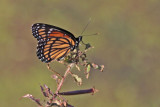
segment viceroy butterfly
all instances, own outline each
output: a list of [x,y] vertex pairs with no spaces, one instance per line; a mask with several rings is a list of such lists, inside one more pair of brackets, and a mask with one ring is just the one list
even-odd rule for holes
[[32,25],[32,33],[35,38],[37,38],[38,43],[37,48],[37,55],[39,59],[43,62],[48,63],[54,60],[56,60],[58,61],[65,57],[69,52],[74,50],[74,49],[78,48],[80,40],[81,42],[82,40],[82,36],[80,36],[76,38],[75,37],[73,34],[68,31],[58,27],[51,25],[40,23],[36,23]]

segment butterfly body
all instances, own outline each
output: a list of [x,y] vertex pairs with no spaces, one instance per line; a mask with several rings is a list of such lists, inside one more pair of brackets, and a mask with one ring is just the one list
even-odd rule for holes
[[37,55],[39,59],[43,62],[47,63],[52,61],[53,60],[58,60],[58,61],[65,57],[70,51],[72,51],[79,46],[79,42],[82,40],[82,36],[80,36],[77,38],[71,33],[68,31],[58,27],[46,24],[41,23],[37,23],[32,25],[32,32],[33,36],[37,39],[38,43],[37,48]]

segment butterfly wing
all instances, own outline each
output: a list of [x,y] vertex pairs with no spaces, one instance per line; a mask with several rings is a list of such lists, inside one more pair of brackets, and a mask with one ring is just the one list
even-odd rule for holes
[[32,26],[32,33],[35,38],[37,38],[38,42],[37,51],[37,55],[40,60],[47,63],[53,60],[59,60],[61,59],[72,50],[75,48],[76,40],[76,39],[73,34],[61,28],[54,26],[46,24],[38,23],[37,23]]

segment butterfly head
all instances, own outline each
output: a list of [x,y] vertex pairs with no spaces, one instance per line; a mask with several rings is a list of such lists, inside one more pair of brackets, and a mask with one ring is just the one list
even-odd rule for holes
[[78,41],[78,46],[81,41],[85,46],[86,44],[82,41],[82,37],[84,36],[78,36],[80,37],[76,38],[77,43]]
[[79,46],[79,44],[82,40],[82,36],[80,36],[76,38],[76,43],[74,47],[73,46],[73,50]]
[[82,40],[82,36],[79,36],[79,37],[75,39],[79,42],[83,41]]

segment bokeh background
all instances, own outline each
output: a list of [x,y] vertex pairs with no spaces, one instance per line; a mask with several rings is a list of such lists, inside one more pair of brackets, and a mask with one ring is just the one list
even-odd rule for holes
[[[90,50],[88,53],[88,59],[92,62],[99,64],[104,64],[105,68],[103,73],[92,69],[90,77],[87,81],[83,75],[83,71],[79,72],[75,69],[72,69],[74,73],[80,74],[83,79],[83,86],[77,86],[73,79],[69,76],[65,82],[64,86],[62,87],[62,91],[66,91],[90,88],[94,86],[100,91],[94,95],[86,95],[64,97],[70,101],[68,102],[76,107],[160,107],[160,0],[1,0],[0,7],[0,76],[0,107],[36,107],[37,105],[28,99],[21,99],[21,96],[29,93],[42,100],[43,102],[43,98],[39,86],[45,84],[49,86],[54,92],[56,88],[56,82],[50,77],[52,73],[47,70],[46,65],[39,60],[36,55],[36,48],[37,42],[31,33],[31,25],[38,22],[50,24],[58,26],[70,31],[76,36],[79,36],[90,18],[92,19],[90,24],[84,34],[100,33],[100,35],[83,37],[83,41],[92,44],[95,48]],[[65,71],[64,65],[54,62],[52,65],[55,70],[61,73]]]

